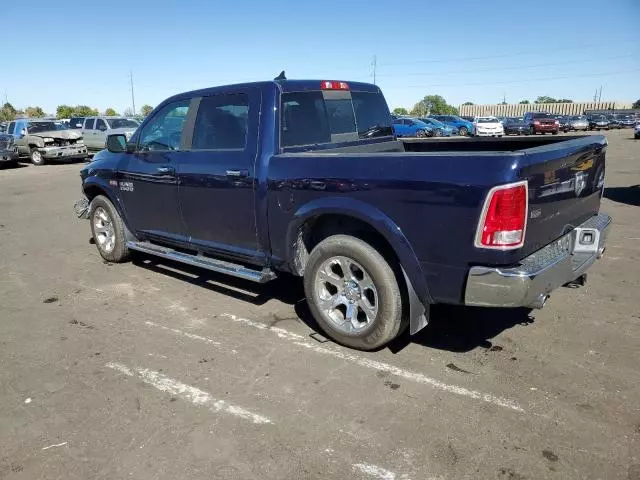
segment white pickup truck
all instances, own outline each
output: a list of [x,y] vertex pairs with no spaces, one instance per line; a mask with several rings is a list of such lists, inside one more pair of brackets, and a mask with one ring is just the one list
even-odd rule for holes
[[128,140],[138,127],[139,123],[135,120],[123,117],[99,116],[85,117],[82,131],[82,135],[85,144],[88,150],[96,151],[104,149],[106,140],[108,135],[117,134],[124,134]]

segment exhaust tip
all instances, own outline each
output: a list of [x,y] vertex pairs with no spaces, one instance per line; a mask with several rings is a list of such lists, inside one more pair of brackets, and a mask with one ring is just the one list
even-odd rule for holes
[[607,248],[603,246],[598,250],[597,257],[599,259],[603,257],[606,249]]

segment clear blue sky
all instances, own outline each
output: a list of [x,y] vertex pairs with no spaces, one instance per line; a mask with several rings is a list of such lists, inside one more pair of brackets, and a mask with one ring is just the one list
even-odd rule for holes
[[121,112],[130,105],[129,70],[133,70],[137,107],[145,103],[154,105],[174,93],[207,86],[244,81],[271,79],[285,68],[288,77],[372,81],[372,58],[377,55],[377,79],[391,107],[410,107],[426,94],[441,94],[454,106],[466,101],[478,103],[514,102],[543,95],[589,101],[598,87],[603,86],[602,100],[635,100],[640,98],[640,0],[534,0],[383,1],[379,0],[301,1],[225,1],[111,0],[107,2],[32,0],[25,2],[10,1],[2,7],[3,40],[6,48],[0,74],[0,91],[17,109],[36,104],[53,113],[57,104],[86,104],[103,110],[110,106]]

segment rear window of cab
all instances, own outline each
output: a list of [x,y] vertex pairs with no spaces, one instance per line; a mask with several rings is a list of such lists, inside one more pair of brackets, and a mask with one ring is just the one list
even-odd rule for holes
[[281,144],[282,148],[291,147],[311,146],[319,144],[334,143],[393,135],[392,120],[385,100],[381,93],[352,91],[348,92],[324,92],[319,90],[315,91],[291,92],[283,93],[281,97]]

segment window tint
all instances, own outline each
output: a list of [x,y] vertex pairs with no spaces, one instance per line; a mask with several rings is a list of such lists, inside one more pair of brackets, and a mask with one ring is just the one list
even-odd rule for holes
[[75,129],[82,128],[82,125],[84,121],[84,117],[72,117],[70,120],[70,128]]
[[107,130],[107,126],[104,120],[102,119],[97,119],[96,122],[95,129],[98,130],[105,131]]
[[283,147],[307,145],[330,142],[330,133],[325,110],[324,100],[321,92],[294,92],[282,94],[281,123],[281,143]]
[[348,133],[356,131],[355,118],[352,102],[349,98],[344,99],[324,99],[331,133],[336,134]]
[[15,122],[10,122],[8,128],[7,133],[10,134],[14,134],[15,128]]
[[189,107],[190,99],[184,99],[166,105],[151,118],[145,126],[140,135],[140,139],[138,145],[138,149],[143,150],[178,150],[180,147],[182,131],[185,122]]
[[93,129],[94,123],[94,119],[87,119],[85,120],[84,129],[91,130]]
[[216,95],[202,98],[199,107],[195,123],[192,146],[192,150],[219,149],[245,149],[246,141],[249,110],[249,100],[247,94],[227,94],[225,95]]
[[388,107],[384,98],[380,93],[359,92],[353,91],[352,95],[353,109],[354,107],[358,133],[360,138],[366,138],[393,135],[393,131],[391,127]]

